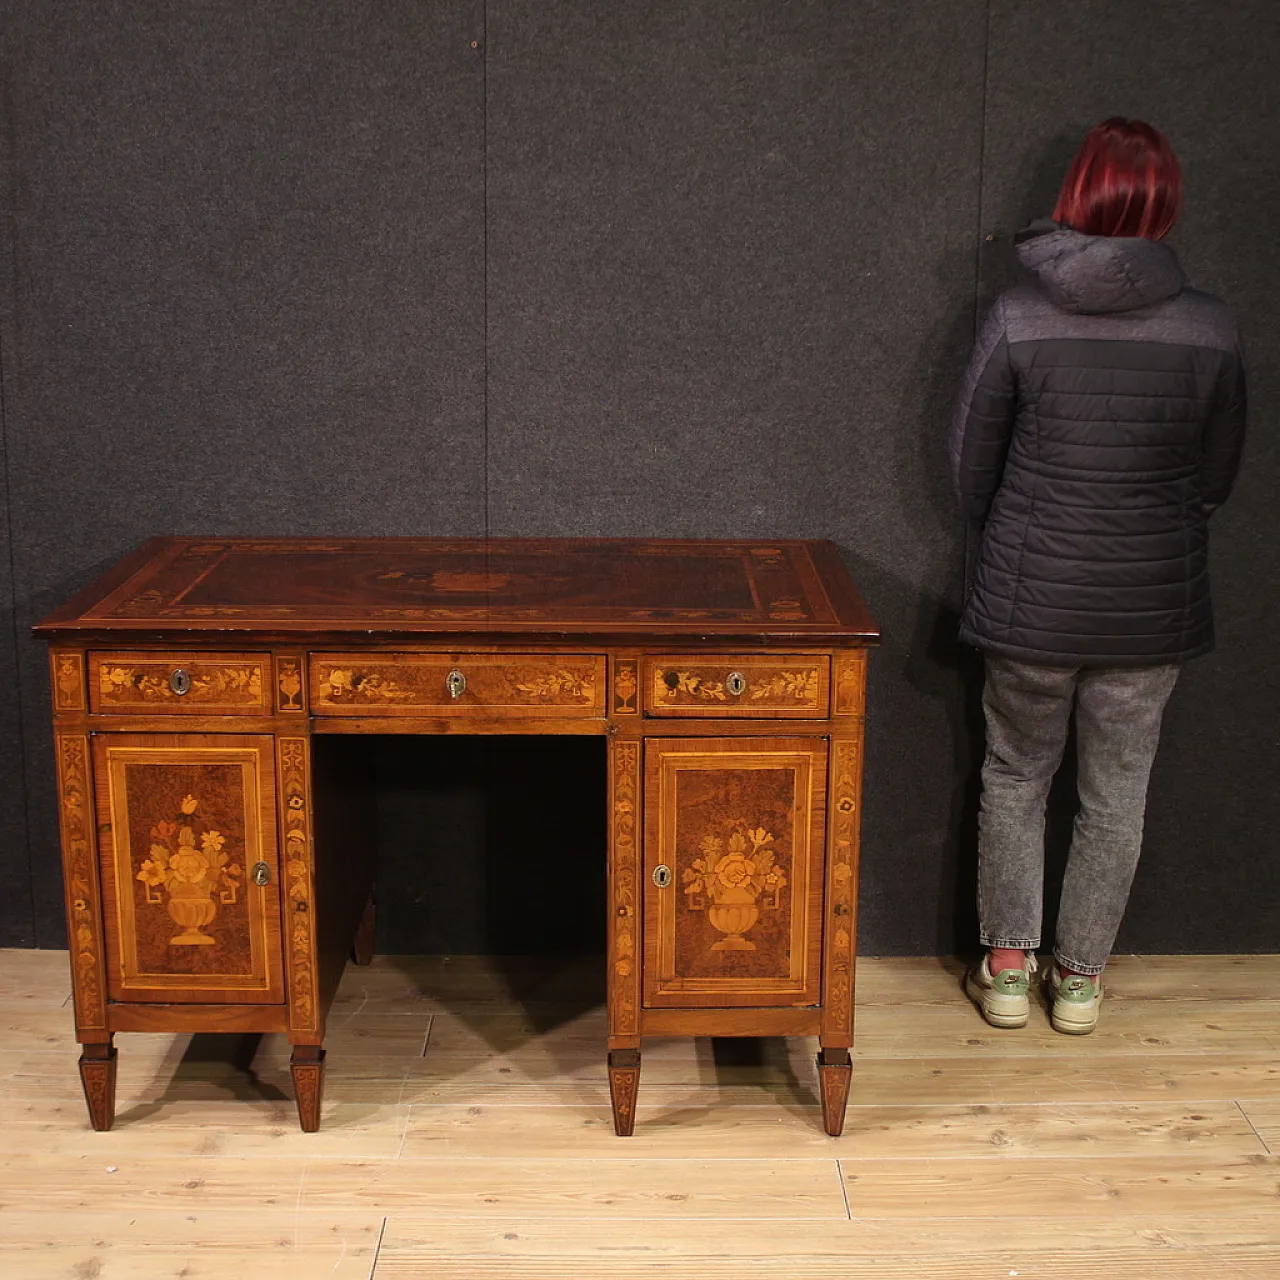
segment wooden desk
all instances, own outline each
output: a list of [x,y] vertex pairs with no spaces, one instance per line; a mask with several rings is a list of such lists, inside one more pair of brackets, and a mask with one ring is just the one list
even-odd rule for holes
[[49,642],[63,857],[80,1068],[93,1127],[113,1123],[117,1031],[287,1033],[301,1127],[319,1127],[326,1013],[349,953],[366,963],[372,953],[371,782],[358,734],[579,734],[608,736],[608,1068],[616,1132],[632,1133],[643,1035],[817,1035],[825,1129],[840,1133],[849,1088],[866,648],[879,636],[830,542],[159,538],[151,540],[35,628]]

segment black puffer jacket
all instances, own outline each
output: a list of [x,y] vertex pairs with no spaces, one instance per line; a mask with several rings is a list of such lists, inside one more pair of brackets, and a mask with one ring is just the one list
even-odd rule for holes
[[1188,288],[1175,255],[1168,246],[1140,238],[1088,237],[1053,223],[1039,223],[1020,235],[1017,254],[1033,279],[999,297],[976,344],[951,430],[950,447],[954,476],[967,518],[982,530],[977,565],[961,622],[961,638],[984,649],[1020,660],[1062,666],[1140,665],[1187,659],[1213,647],[1213,628],[1207,569],[1207,515],[1231,489],[1243,443],[1245,414],[1244,378],[1234,320],[1221,300]]

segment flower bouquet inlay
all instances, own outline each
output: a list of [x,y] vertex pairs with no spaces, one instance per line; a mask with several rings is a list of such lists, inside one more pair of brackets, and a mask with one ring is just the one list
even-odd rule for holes
[[189,794],[180,801],[180,812],[171,819],[160,820],[151,829],[150,856],[144,860],[135,878],[145,886],[147,903],[157,905],[165,902],[161,889],[168,892],[167,910],[182,931],[168,940],[171,946],[215,946],[217,940],[202,930],[214,920],[219,904],[234,905],[241,885],[242,866],[232,861],[223,832],[204,825],[197,813],[199,801]]
[[762,828],[736,822],[727,840],[715,835],[705,835],[700,844],[703,856],[695,859],[683,874],[684,890],[689,908],[705,911],[712,926],[726,936],[711,946],[712,951],[755,951],[757,945],[743,936],[757,923],[762,908],[776,910],[781,906],[781,890],[787,886],[786,875],[775,859],[774,836]]

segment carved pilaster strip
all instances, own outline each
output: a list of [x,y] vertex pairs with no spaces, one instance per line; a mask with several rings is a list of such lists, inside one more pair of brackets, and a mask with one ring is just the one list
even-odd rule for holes
[[639,1033],[640,951],[640,926],[639,849],[637,839],[639,793],[640,743],[613,741],[611,747],[610,805],[611,810],[609,972],[610,1035],[635,1035]]
[[861,649],[837,654],[835,669],[835,714],[839,716],[862,716],[865,712],[865,691],[866,651]]
[[318,978],[312,821],[309,799],[309,744],[306,739],[277,738],[284,869],[283,913],[289,995],[289,1023],[292,1034],[316,1033],[319,1029]]
[[291,713],[306,714],[306,699],[305,676],[302,654],[277,654],[274,660],[276,699],[277,710],[281,713]]
[[82,711],[87,710],[83,652],[54,651],[50,652],[51,684],[55,711]]
[[89,743],[85,735],[59,734],[55,739],[62,848],[75,1013],[78,1033],[107,1028],[103,931],[93,824],[93,799],[89,763]]
[[831,764],[831,829],[827,887],[822,1036],[823,1046],[847,1047],[851,1039],[857,904],[857,886],[862,750],[860,737],[833,741]]

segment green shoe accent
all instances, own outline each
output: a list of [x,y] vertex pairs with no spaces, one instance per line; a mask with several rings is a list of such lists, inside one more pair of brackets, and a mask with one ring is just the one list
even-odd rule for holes
[[1095,990],[1093,982],[1089,978],[1078,975],[1074,975],[1058,985],[1055,995],[1055,999],[1075,1004],[1091,1004],[1095,997]]
[[1004,995],[1027,995],[1029,991],[1029,980],[1024,970],[1009,969],[1002,971],[996,975],[992,982],[994,989]]

